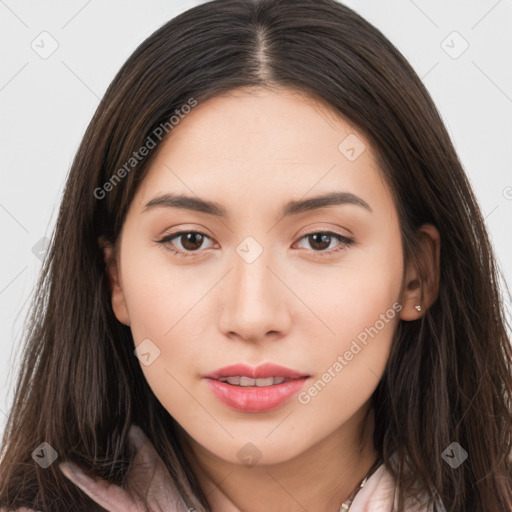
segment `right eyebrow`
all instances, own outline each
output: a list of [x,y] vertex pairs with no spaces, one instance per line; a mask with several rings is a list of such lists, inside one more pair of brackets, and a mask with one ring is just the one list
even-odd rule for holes
[[183,195],[184,194],[163,194],[152,199],[146,204],[142,213],[158,207],[175,208],[190,210],[224,218],[227,218],[227,211],[220,204],[195,197]]

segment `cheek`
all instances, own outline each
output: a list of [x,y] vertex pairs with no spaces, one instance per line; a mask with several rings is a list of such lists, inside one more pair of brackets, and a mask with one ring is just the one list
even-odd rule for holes
[[[302,396],[302,404],[310,403],[311,409],[322,410],[330,403],[337,403],[348,411],[354,411],[370,397],[381,378],[388,360],[394,334],[399,318],[400,305],[397,301],[400,293],[403,265],[400,240],[397,232],[396,243],[388,246],[382,242],[361,250],[329,276],[321,294],[318,286],[307,285],[309,302],[329,329],[323,328],[322,343],[315,343],[315,349],[311,351],[311,360],[316,371],[315,380]],[[334,423],[339,413],[332,411]]]
[[334,332],[323,336],[321,342],[315,344],[309,358],[315,373],[311,383],[298,397],[299,403],[304,406],[304,413],[310,418],[321,418],[325,425],[337,425],[351,416],[370,398],[383,374],[388,360],[396,326],[399,320],[399,305],[396,301],[398,286],[392,281],[384,281],[378,285],[369,283],[366,287],[360,282],[352,290],[349,284],[339,301],[339,306],[326,312],[324,318]]
[[145,246],[143,242],[128,245],[122,260],[123,282],[123,288],[133,335],[136,344],[144,338],[153,337],[165,344],[165,340],[172,337],[174,332],[186,319],[187,313],[191,311],[200,296],[204,292],[201,280],[179,267],[174,266],[163,247]]
[[[389,335],[388,323],[396,323],[398,318],[397,311],[402,280],[403,266],[401,246],[398,234],[395,242],[388,246],[384,241],[385,237],[369,246],[358,248],[349,254],[335,267],[302,273],[300,277],[295,276],[293,280],[300,296],[307,298],[306,302],[320,321],[315,322],[322,339],[334,341],[328,345],[341,350],[362,332],[376,324],[383,332],[383,337]],[[384,316],[386,329],[382,325],[381,317]],[[307,325],[305,317],[302,317],[303,325]]]
[[201,355],[204,348],[200,343],[205,326],[204,309],[208,299],[205,295],[218,278],[209,274],[201,275],[191,267],[176,267],[166,260],[164,249],[141,250],[137,244],[133,244],[125,253],[123,261],[123,288],[130,319],[130,327],[137,353],[150,353],[150,364],[146,366],[141,358],[141,368],[152,390],[164,406],[170,405],[165,402],[172,397],[172,409],[187,401],[187,395],[183,387],[188,379],[194,376],[189,373]]
[[[175,279],[164,278],[158,268],[149,266],[134,274],[134,278],[126,286],[127,301],[131,323],[130,327],[140,362],[141,369],[149,386],[163,407],[176,418],[181,419],[180,412],[191,410],[190,395],[188,390],[191,377],[190,372],[199,356],[197,343],[195,343],[197,324],[194,320],[194,305],[201,295],[199,289],[195,292],[188,289],[186,294],[178,293],[175,287],[187,284]],[[143,357],[143,353],[150,353],[149,364],[146,365]],[[186,413],[193,416],[200,413],[194,411]]]

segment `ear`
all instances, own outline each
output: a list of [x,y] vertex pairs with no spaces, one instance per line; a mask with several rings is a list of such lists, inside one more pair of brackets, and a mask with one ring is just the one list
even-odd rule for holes
[[[405,271],[404,284],[401,303],[402,307],[400,314],[401,319],[407,321],[415,320],[421,317],[435,301],[438,297],[440,273],[440,236],[436,227],[431,224],[424,224],[419,229],[417,234],[418,240],[418,248],[415,256],[414,261],[410,261]],[[417,310],[416,306],[421,306],[421,311]]]
[[105,269],[109,285],[109,289],[111,296],[111,301],[113,310],[116,317],[120,322],[128,326],[130,325],[129,316],[125,298],[121,285],[119,276],[117,256],[114,251],[112,243],[108,242],[103,235],[98,238],[98,243],[104,255]]

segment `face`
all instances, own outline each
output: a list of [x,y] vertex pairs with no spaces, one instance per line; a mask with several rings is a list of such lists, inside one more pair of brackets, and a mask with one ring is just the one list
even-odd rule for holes
[[[391,194],[378,169],[373,151],[365,136],[323,104],[290,90],[238,90],[197,105],[172,131],[172,136],[165,141],[131,204],[119,241],[118,282],[111,297],[117,318],[131,327],[135,344],[145,354],[140,367],[157,398],[199,447],[225,460],[240,464],[249,441],[256,447],[262,462],[270,464],[290,459],[347,425],[367,404],[384,371],[399,315],[404,270],[399,222]],[[232,370],[231,376],[250,376],[251,369],[269,362],[299,373],[282,383],[265,379],[257,382],[241,379],[249,388],[204,377],[228,365],[243,364],[250,368]],[[155,199],[166,195],[191,197],[193,201],[173,202]],[[269,373],[278,378],[287,372],[270,368]],[[215,203],[215,209],[199,201]],[[330,199],[312,199],[331,194]]]

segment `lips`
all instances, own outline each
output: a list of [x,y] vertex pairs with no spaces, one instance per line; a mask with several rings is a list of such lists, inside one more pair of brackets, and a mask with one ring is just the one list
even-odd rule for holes
[[286,381],[308,377],[310,376],[306,373],[301,372],[272,363],[266,363],[257,367],[253,367],[243,364],[237,364],[224,367],[203,376],[206,378],[217,380],[230,377],[247,377],[253,379],[284,378]]
[[287,381],[286,377],[273,377],[254,379],[244,376],[235,376],[233,377],[221,377],[217,380],[233,385],[245,387],[253,386],[260,387],[264,387],[273,385],[277,385]]
[[282,406],[301,390],[310,376],[304,373],[272,363],[267,363],[254,368],[244,364],[237,364],[221,368],[204,376],[206,383],[213,394],[224,404],[235,411],[247,413],[262,413],[274,410]]

